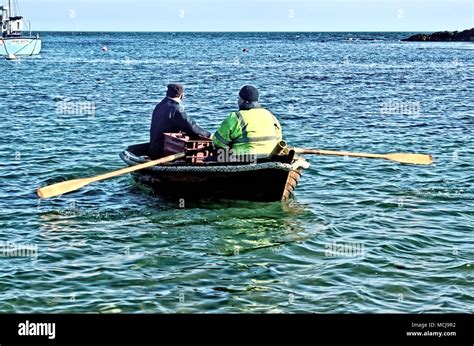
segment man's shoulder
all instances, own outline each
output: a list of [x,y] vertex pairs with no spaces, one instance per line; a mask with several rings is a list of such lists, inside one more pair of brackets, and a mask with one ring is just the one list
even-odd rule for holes
[[264,113],[268,115],[274,116],[274,115],[269,109],[262,107],[257,107],[259,108],[254,108],[247,110],[240,111],[234,112],[237,114],[241,112],[248,112],[252,113],[253,112]]
[[170,108],[172,108],[177,111],[181,113],[184,113],[185,111],[184,105],[181,103],[177,101],[170,98],[167,98],[167,103]]
[[227,116],[225,119],[225,121],[238,121],[239,117],[239,115],[240,111],[231,111]]
[[167,106],[167,102],[166,98],[164,99],[163,99],[156,105],[155,109],[157,109],[162,108]]
[[264,108],[261,108],[262,110],[270,116],[274,118],[274,119],[278,121],[278,120],[274,113],[268,109]]
[[264,110],[263,111],[268,113],[272,115],[274,114],[268,109],[263,107],[262,107],[258,109]]
[[235,110],[237,111],[231,111],[228,115],[228,117],[237,117],[242,114],[240,110]]
[[184,107],[178,102],[169,98],[164,98],[156,107],[156,109],[162,109],[173,110],[181,112],[184,112]]

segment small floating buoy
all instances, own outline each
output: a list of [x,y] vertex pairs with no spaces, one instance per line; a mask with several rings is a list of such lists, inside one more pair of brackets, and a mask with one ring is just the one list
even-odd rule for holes
[[101,47],[102,52],[107,52],[108,51],[108,47],[105,45]]
[[14,61],[18,59],[17,58],[14,54],[9,54],[6,56],[6,60],[10,61]]

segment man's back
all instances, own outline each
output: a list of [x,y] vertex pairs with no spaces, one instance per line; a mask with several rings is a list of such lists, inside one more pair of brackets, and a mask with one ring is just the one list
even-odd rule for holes
[[269,111],[263,108],[253,108],[255,109],[244,110],[230,113],[229,117],[225,119],[218,130],[213,137],[213,142],[216,147],[221,148],[231,148],[234,154],[251,154],[266,157],[271,153],[282,137],[281,125],[273,114]]
[[239,111],[231,113],[223,122],[212,138],[215,147],[223,149],[232,149],[234,154],[251,154],[260,157],[266,157],[270,156],[276,146],[282,139],[282,132],[280,123],[271,112],[261,107],[259,103],[259,91],[253,86],[247,85],[241,88],[238,101]]
[[161,157],[163,153],[164,137],[164,133],[171,132],[184,132],[191,136],[197,136],[210,137],[210,133],[204,130],[193,121],[189,119],[182,105],[178,102],[166,96],[156,107],[153,113],[150,134],[150,156],[153,158]]

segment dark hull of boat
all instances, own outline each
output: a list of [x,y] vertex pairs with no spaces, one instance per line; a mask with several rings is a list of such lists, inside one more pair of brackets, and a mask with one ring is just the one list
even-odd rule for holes
[[163,195],[172,196],[179,198],[191,198],[195,199],[204,198],[219,198],[258,201],[278,201],[290,198],[301,176],[300,172],[276,172],[272,170],[263,170],[259,171],[234,174],[224,173],[195,173],[191,174],[179,173],[168,174],[164,173],[158,174],[137,173],[132,175],[134,180],[150,187],[158,193]]
[[[230,199],[269,202],[286,200],[292,197],[293,192],[297,186],[304,168],[297,165],[286,165],[274,163],[241,166],[237,165],[228,166],[220,164],[208,165],[198,165],[176,164],[157,167],[150,169],[142,170],[132,174],[134,180],[152,188],[157,194],[180,199],[200,199],[205,198]],[[129,165],[139,164],[146,161],[129,148],[121,154],[121,158]]]

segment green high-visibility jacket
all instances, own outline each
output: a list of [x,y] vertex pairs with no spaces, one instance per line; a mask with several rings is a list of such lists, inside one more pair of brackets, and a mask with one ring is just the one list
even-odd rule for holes
[[249,154],[257,155],[261,157],[270,155],[276,146],[282,139],[282,132],[280,123],[270,111],[262,108],[256,108],[248,110],[243,110],[236,112],[232,112],[222,123],[220,127],[212,137],[213,143],[217,148],[232,149],[233,153],[238,155]]

